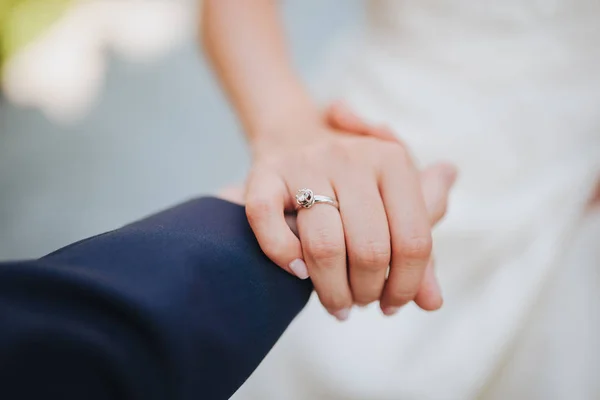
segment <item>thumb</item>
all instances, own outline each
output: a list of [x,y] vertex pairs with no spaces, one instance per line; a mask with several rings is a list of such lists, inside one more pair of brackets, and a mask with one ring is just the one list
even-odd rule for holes
[[384,126],[375,126],[366,122],[358,116],[342,101],[337,101],[327,108],[324,115],[325,121],[331,128],[355,134],[370,136],[383,140],[397,142],[398,140],[392,131],[388,128]]
[[[421,183],[427,209],[432,226],[438,223],[446,213],[449,194],[457,176],[457,170],[453,165],[446,163],[440,163],[429,167],[421,172]],[[425,273],[418,292],[414,300],[417,305],[424,310],[433,311],[438,309],[442,306],[443,302],[440,286],[436,277],[434,267],[434,260],[432,258],[426,268]]]
[[456,167],[449,163],[439,163],[428,167],[423,170],[420,175],[421,185],[426,206],[432,226],[436,224],[442,219],[446,212],[450,191],[456,179],[457,175]]

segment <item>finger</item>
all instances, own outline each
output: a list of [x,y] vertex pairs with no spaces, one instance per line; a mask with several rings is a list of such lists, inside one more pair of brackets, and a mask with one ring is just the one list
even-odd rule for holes
[[[240,185],[235,185],[227,186],[218,191],[217,197],[222,199],[242,206],[245,205],[244,192],[243,185],[239,184]],[[296,222],[296,212],[285,212],[285,219],[287,224],[296,237],[298,237]]]
[[[441,163],[427,168],[421,172],[421,184],[431,225],[436,225],[446,212],[450,190],[456,179],[456,169],[452,164]],[[417,305],[424,310],[431,311],[439,309],[443,303],[443,298],[439,282],[436,276],[433,259],[432,258],[427,266],[417,294],[414,300]]]
[[348,131],[353,133],[366,135],[370,127],[371,126],[357,116],[343,101],[338,101],[331,104],[325,111],[325,120],[332,128]]
[[[456,168],[452,164],[446,163],[440,163],[431,166],[422,171],[420,175],[420,180],[431,225],[433,226],[439,222],[446,213],[449,195],[457,176]],[[287,213],[286,220],[293,232],[297,235],[296,218],[296,213]],[[238,196],[236,192],[241,189],[232,188],[233,198],[230,196],[228,191],[222,192],[225,199],[235,202]]]
[[432,257],[427,266],[417,294],[414,300],[417,305],[424,310],[429,311],[437,310],[443,306],[443,299],[438,281],[435,272],[435,263]]
[[429,261],[432,246],[431,229],[418,175],[412,164],[409,156],[403,148],[399,146],[396,150],[385,159],[384,169],[381,177],[380,188],[387,213],[391,237],[392,256],[389,274],[380,303],[383,312],[387,315],[394,314],[399,307],[414,299],[418,291],[426,267]]
[[291,203],[287,187],[280,177],[266,170],[252,172],[248,181],[246,196],[246,213],[251,227],[263,252],[275,263],[285,270],[301,279],[306,279],[309,275],[303,256],[301,244],[286,222],[284,215],[285,210],[289,208]]
[[450,191],[456,179],[457,173],[456,169],[452,164],[446,163],[440,163],[431,166],[423,170],[420,175],[421,186],[430,222],[432,226],[436,224],[442,219],[446,212]]
[[367,131],[366,135],[369,135],[378,138],[382,140],[391,141],[401,144],[404,143],[400,139],[394,132],[391,128],[386,125],[381,125],[377,126],[373,126]]
[[[434,226],[443,217],[446,212],[449,194],[457,175],[456,169],[453,165],[445,163],[440,163],[427,168],[421,173],[420,178],[425,200],[426,206],[429,216],[431,225]],[[226,188],[219,196],[231,201],[236,202],[239,197],[239,188]],[[298,237],[296,222],[296,213],[286,213],[286,222],[294,234]]]
[[372,136],[383,140],[392,141],[398,141],[398,139],[394,133],[388,127],[382,126],[376,126],[368,123],[354,113],[345,103],[339,101],[334,103],[326,109],[325,117],[326,123],[330,125],[332,128],[356,134]]
[[380,298],[385,284],[387,270],[390,262],[391,252],[389,229],[386,215],[377,184],[376,179],[368,174],[366,169],[357,169],[353,171],[345,171],[344,176],[339,177],[334,188],[340,204],[340,211],[343,224],[347,251],[349,280],[354,304],[366,305]]
[[596,207],[600,206],[600,180],[599,180],[593,193],[588,204],[589,208],[592,209]]
[[[352,298],[348,280],[346,264],[346,251],[344,239],[344,232],[339,212],[336,208],[330,205],[317,203],[308,209],[299,209],[297,216],[297,223],[299,236],[301,241],[305,260],[313,283],[321,302],[330,313],[340,320],[345,320],[348,316],[352,302]],[[302,183],[311,182],[310,188],[315,194],[329,196],[335,198],[335,194],[331,185],[325,181],[319,181],[309,178],[295,180]],[[290,186],[295,189],[304,186]]]

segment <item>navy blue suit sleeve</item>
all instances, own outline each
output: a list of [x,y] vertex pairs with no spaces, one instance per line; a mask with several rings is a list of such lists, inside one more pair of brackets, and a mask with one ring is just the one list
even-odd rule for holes
[[312,289],[310,282],[297,280],[274,265],[261,252],[247,223],[242,207],[214,198],[204,198],[188,202],[117,230],[75,243],[38,260],[14,263],[0,264],[0,399],[58,398],[63,400],[78,399],[228,399],[253,371],[306,303]]

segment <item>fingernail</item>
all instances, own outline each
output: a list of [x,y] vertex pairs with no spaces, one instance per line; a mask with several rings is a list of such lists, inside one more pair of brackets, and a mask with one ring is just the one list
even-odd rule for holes
[[308,278],[309,276],[306,264],[305,263],[302,259],[294,259],[289,265],[289,266],[292,271],[298,278],[303,280]]
[[344,321],[348,319],[350,312],[350,308],[345,308],[341,310],[339,310],[337,311],[332,313],[338,321]]
[[391,316],[397,313],[400,308],[401,307],[384,307],[382,310],[383,314],[387,316]]

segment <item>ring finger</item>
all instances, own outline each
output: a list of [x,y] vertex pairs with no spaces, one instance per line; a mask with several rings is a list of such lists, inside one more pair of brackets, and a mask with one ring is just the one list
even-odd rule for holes
[[[309,273],[321,302],[327,310],[339,320],[345,320],[348,316],[352,302],[352,298],[348,280],[346,264],[346,251],[344,239],[344,232],[339,212],[333,205],[315,203],[309,209],[299,208],[297,219],[298,231],[305,259]],[[313,186],[308,186],[315,195],[323,195],[335,198],[335,193],[328,181],[306,178],[298,180],[299,186],[291,186],[292,189],[301,189],[309,182]]]

